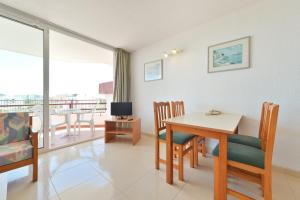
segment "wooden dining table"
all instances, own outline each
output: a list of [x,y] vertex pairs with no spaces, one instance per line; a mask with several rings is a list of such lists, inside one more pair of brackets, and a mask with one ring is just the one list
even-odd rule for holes
[[173,131],[179,131],[183,133],[192,134],[205,137],[219,140],[219,150],[220,148],[219,157],[219,166],[215,172],[215,176],[219,176],[220,184],[218,185],[214,184],[214,200],[227,200],[227,159],[228,136],[231,134],[237,133],[239,124],[242,117],[242,115],[237,114],[223,113],[219,115],[208,115],[204,113],[194,113],[190,114],[187,114],[183,116],[167,119],[162,121],[167,124],[166,125],[166,179],[168,184],[173,184]]

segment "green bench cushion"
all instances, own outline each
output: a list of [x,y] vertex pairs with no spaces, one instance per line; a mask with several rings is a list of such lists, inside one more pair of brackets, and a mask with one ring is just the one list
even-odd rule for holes
[[3,145],[0,145],[0,166],[2,166],[10,164],[27,159],[32,158],[32,155],[33,147],[30,141],[31,140],[25,140],[19,142],[11,143]]
[[[178,144],[184,144],[194,138],[195,136],[190,134],[186,134],[178,132],[173,132],[173,143]],[[166,140],[166,133],[167,132],[163,131],[159,134],[159,138],[163,140]]]
[[[228,142],[228,160],[234,161],[253,166],[263,169],[264,169],[264,157],[265,155],[263,150],[253,147],[236,143],[234,143]],[[215,156],[219,156],[219,145],[217,145],[213,151],[213,155]]]
[[232,143],[236,143],[250,146],[261,149],[261,140],[258,138],[251,136],[235,134],[231,135],[230,134],[228,141]]

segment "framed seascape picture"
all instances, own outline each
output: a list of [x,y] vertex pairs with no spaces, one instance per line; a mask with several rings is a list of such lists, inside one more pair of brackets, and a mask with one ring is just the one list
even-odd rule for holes
[[162,59],[160,60],[153,61],[146,63],[145,62],[144,69],[144,80],[146,81],[150,81],[159,80],[163,79],[163,61]]
[[241,69],[250,68],[250,36],[243,38],[223,43],[215,45],[208,47],[208,73],[215,72]]

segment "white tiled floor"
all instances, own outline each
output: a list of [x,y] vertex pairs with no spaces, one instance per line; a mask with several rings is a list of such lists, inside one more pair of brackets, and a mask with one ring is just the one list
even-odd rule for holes
[[[88,200],[99,199],[104,200],[108,199],[117,200],[150,200],[154,199],[171,200],[204,200],[213,199],[213,165],[212,158],[200,159],[200,166],[195,169],[191,169],[187,160],[185,168],[185,182],[178,181],[176,171],[173,187],[165,183],[165,167],[161,166],[161,171],[154,170],[154,139],[143,135],[141,140],[136,146],[132,146],[131,141],[125,138],[120,138],[116,141],[108,144],[104,144],[103,139],[85,143],[51,152],[46,154],[40,155],[39,162],[39,181],[35,183],[31,183],[31,167],[25,167],[9,172],[8,177],[9,181],[8,188],[8,200],[33,200],[38,199],[42,200],[46,199],[55,200]],[[274,170],[273,175],[273,199],[278,199],[293,200],[300,199],[300,179]],[[231,187],[247,193],[258,199],[261,193],[257,185],[247,183],[237,179],[230,178],[229,182]]]

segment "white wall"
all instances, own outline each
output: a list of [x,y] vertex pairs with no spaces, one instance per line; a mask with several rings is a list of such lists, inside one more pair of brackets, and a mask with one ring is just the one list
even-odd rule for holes
[[[187,31],[142,49],[132,54],[132,97],[134,113],[142,119],[142,132],[153,133],[154,129],[152,101],[184,100],[187,112],[206,111],[211,108],[219,109],[225,112],[240,113],[244,115],[240,128],[240,133],[257,136],[261,105],[265,101],[270,101],[280,104],[279,122],[277,130],[273,163],[278,166],[300,171],[300,46],[300,0],[265,0],[255,5],[199,26],[192,30]],[[252,36],[252,67],[249,69],[207,74],[207,46],[243,37]],[[183,48],[183,53],[164,60],[164,69],[163,80],[150,82],[144,82],[144,63],[153,60],[162,58],[162,53],[173,48]]]

